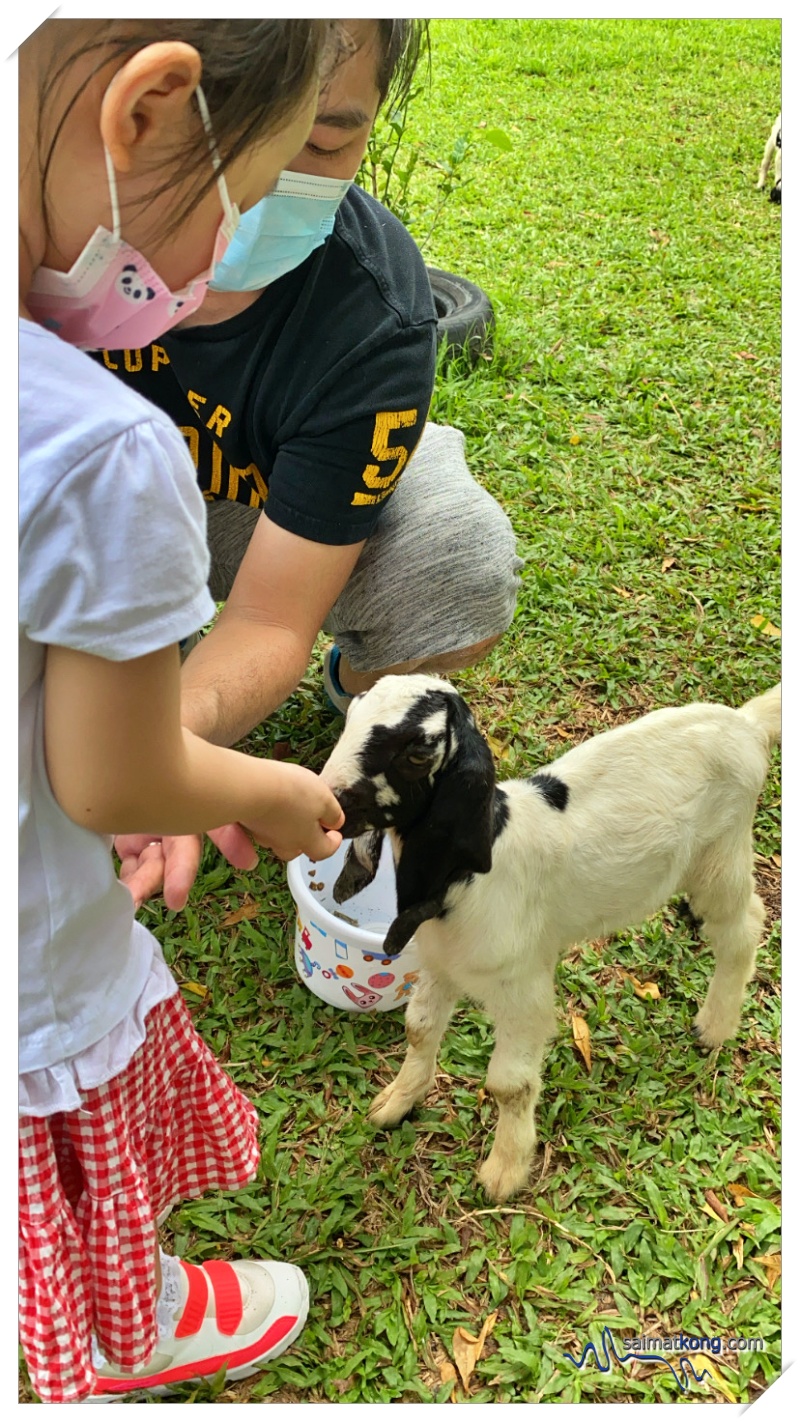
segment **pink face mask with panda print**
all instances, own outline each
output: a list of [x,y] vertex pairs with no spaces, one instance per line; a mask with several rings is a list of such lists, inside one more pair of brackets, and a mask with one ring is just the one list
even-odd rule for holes
[[[223,174],[218,174],[217,183],[224,214],[218,229],[210,267],[180,291],[171,292],[140,253],[121,238],[115,169],[106,149],[106,158],[114,232],[99,226],[70,270],[65,273],[41,266],[34,274],[26,304],[35,320],[71,344],[85,350],[139,348],[148,345],[201,305],[208,285],[231,240],[240,219],[238,208],[231,203]],[[196,92],[215,170],[221,165],[204,96],[199,86]]]

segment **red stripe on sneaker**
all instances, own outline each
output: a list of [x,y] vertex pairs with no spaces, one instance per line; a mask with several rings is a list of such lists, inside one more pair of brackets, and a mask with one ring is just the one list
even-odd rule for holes
[[157,1373],[122,1379],[97,1378],[93,1395],[121,1394],[150,1388],[167,1386],[201,1377],[214,1376],[224,1364],[230,1371],[254,1362],[269,1361],[272,1351],[278,1347],[299,1322],[298,1316],[287,1315],[276,1320],[266,1331],[263,1336],[247,1347],[239,1350],[233,1350]]
[[203,1269],[185,1261],[180,1261],[188,1281],[188,1294],[181,1318],[175,1330],[175,1338],[191,1336],[197,1333],[204,1320],[209,1294],[209,1284]]
[[204,1263],[202,1269],[211,1281],[215,1297],[217,1327],[224,1336],[234,1335],[243,1317],[242,1290],[239,1279],[234,1269],[227,1262],[217,1260]]

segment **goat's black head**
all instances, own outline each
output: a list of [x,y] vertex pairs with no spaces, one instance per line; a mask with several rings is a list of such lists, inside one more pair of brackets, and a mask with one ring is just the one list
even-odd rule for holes
[[321,773],[345,811],[344,837],[360,838],[350,851],[334,892],[340,903],[371,881],[377,869],[384,829],[396,829],[398,915],[386,939],[387,952],[398,952],[422,921],[441,912],[445,893],[451,885],[491,868],[494,812],[494,770],[491,755],[467,706],[449,683],[428,675],[385,676],[368,692],[351,702],[343,734]]

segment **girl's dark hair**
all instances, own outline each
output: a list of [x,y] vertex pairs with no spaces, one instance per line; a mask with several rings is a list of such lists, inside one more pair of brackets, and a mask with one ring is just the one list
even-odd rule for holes
[[388,98],[393,108],[402,108],[408,99],[416,71],[420,62],[424,57],[430,69],[430,41],[428,20],[407,19],[377,19],[376,23],[378,30],[378,57],[377,80],[381,107]]
[[[42,163],[42,185],[46,203],[46,182],[55,149],[72,107],[97,73],[113,62],[118,64],[149,44],[175,39],[195,47],[202,61],[201,83],[208,106],[223,170],[254,142],[265,139],[293,116],[315,81],[326,77],[346,50],[337,22],[325,20],[160,20],[108,21],[96,28],[92,37],[53,62],[40,95],[40,112],[75,62],[89,53],[97,53],[97,64],[59,116]],[[206,144],[194,142],[176,157],[176,170],[151,197],[173,188],[178,174],[183,180],[197,171],[204,179],[171,219],[168,230],[174,231],[216,181]],[[77,23],[68,19],[60,25]]]

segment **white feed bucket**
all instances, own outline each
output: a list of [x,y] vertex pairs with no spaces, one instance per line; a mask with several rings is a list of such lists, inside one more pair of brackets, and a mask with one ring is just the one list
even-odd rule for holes
[[383,955],[383,940],[396,912],[395,878],[390,845],[386,838],[375,880],[365,889],[341,906],[333,900],[333,887],[342,868],[350,841],[345,841],[333,856],[317,864],[300,855],[287,865],[288,884],[297,908],[295,959],[299,975],[308,988],[327,1003],[351,1011],[389,1010],[404,1005],[418,974],[418,962],[413,939],[394,959]]

